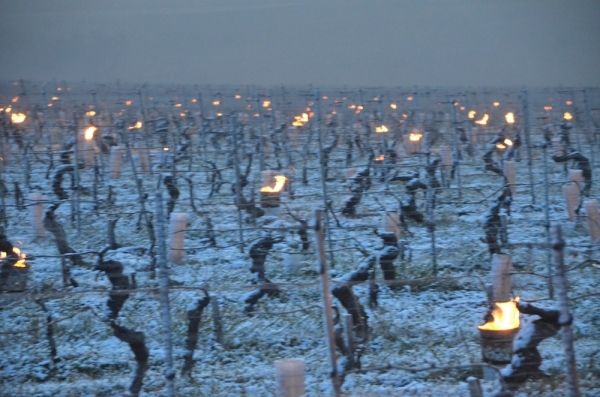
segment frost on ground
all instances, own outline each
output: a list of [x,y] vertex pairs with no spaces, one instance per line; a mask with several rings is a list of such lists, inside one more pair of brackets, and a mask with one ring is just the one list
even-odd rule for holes
[[[289,254],[303,245],[296,231],[299,224],[282,208],[278,217],[264,216],[256,224],[243,222],[246,252],[240,253],[237,210],[229,187],[235,176],[231,168],[221,171],[226,184],[212,198],[207,198],[210,187],[205,170],[197,160],[179,164],[179,195],[174,211],[188,213],[184,265],[170,265],[170,302],[177,395],[195,396],[265,396],[275,394],[274,361],[296,357],[306,361],[306,396],[323,396],[331,393],[319,280],[315,265],[314,236],[309,234],[311,248],[302,255],[299,270],[285,264]],[[395,290],[381,283],[377,307],[369,307],[369,283],[354,286],[353,291],[367,312],[370,335],[361,357],[362,368],[387,366],[433,369],[413,373],[397,369],[347,374],[341,391],[350,396],[469,396],[467,377],[482,377],[481,368],[466,365],[481,363],[478,328],[488,308],[484,284],[489,282],[490,259],[483,241],[482,218],[490,203],[485,199],[502,186],[502,179],[483,171],[483,163],[477,157],[464,159],[461,167],[462,201],[458,201],[456,180],[439,194],[435,210],[438,282],[421,284],[408,281]],[[79,286],[64,286],[54,241],[33,242],[29,210],[12,206],[12,189],[6,198],[8,238],[30,257],[31,272],[26,293],[1,294],[0,375],[2,396],[125,396],[136,364],[128,345],[119,341],[106,323],[109,282],[105,274],[93,271],[96,255],[84,254],[87,266],[71,268],[71,276]],[[93,170],[80,171],[81,184],[88,189],[81,194],[82,226],[78,234],[71,222],[71,200],[64,202],[55,214],[65,228],[70,245],[79,252],[98,252],[107,244],[106,221],[117,215],[116,240],[123,247],[108,252],[104,258],[122,262],[127,275],[136,274],[137,289],[124,304],[117,321],[121,325],[144,333],[150,356],[141,396],[164,396],[164,353],[157,279],[152,277],[147,230],[136,228],[139,208],[137,190],[127,161],[120,179],[100,182],[98,196],[105,201],[110,185],[116,201],[112,207],[103,202],[97,216],[90,193],[94,178]],[[565,181],[561,166],[550,163],[550,221],[563,225],[566,247],[568,273],[578,369],[584,396],[600,396],[600,323],[598,290],[599,268],[590,259],[598,261],[598,248],[590,249],[586,225],[567,222],[561,183]],[[540,148],[534,150],[537,203],[532,206],[524,160],[517,167],[518,186],[508,227],[515,272],[512,293],[548,309],[558,306],[548,296],[546,275],[545,231],[542,205],[543,173]],[[377,253],[382,241],[372,231],[381,224],[383,210],[395,211],[405,191],[404,182],[380,183],[373,179],[373,186],[363,194],[354,219],[337,214],[341,228],[330,218],[333,255],[327,255],[332,279],[355,270],[365,257],[362,252]],[[566,391],[561,333],[540,344],[543,375],[529,379],[516,396],[564,396]],[[394,261],[398,280],[413,280],[431,276],[431,238],[425,226],[409,222],[409,232],[404,232],[405,258]],[[224,344],[216,343],[209,305],[203,312],[191,378],[179,378],[185,352],[188,308],[203,297],[202,287],[218,299],[222,316]],[[244,298],[254,289],[247,246],[268,232],[285,240],[275,244],[267,256],[265,276],[281,290],[277,296],[260,298],[251,317],[244,313]],[[293,199],[285,192],[281,200],[296,217],[311,218],[313,210],[323,205],[317,160],[309,160],[308,185],[300,183],[300,162],[297,158]],[[7,187],[18,181],[25,193],[42,192],[47,200],[55,200],[49,180],[44,178],[47,165],[31,158],[30,189],[23,184],[22,166],[15,155],[2,174]],[[343,146],[332,150],[327,188],[335,210],[347,196]],[[218,247],[209,246],[205,218],[192,211],[185,176],[194,182],[195,207],[211,216]],[[34,299],[43,300],[52,317],[59,360],[52,362],[46,332],[46,316]],[[423,159],[402,156],[396,168],[404,176],[423,168]],[[142,179],[148,210],[154,212],[154,193],[158,168],[152,178],[146,173]],[[499,388],[498,381],[482,381],[485,396],[492,396]],[[256,190],[261,181],[255,165],[248,181]],[[424,192],[417,192],[417,208],[425,214]],[[225,169],[227,158],[221,154],[216,162]],[[357,166],[366,164],[366,157],[355,158]],[[590,196],[597,197],[599,189],[595,185]],[[153,161],[158,162],[159,151],[153,151]],[[379,268],[375,279],[384,279]],[[344,313],[337,299],[332,302]]]

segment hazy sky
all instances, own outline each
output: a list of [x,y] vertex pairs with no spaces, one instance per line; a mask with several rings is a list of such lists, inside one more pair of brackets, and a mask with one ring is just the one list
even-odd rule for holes
[[511,85],[546,86],[600,85],[600,0],[508,0],[486,1],[464,0],[218,0],[0,0],[0,79],[26,78],[45,81],[54,78],[74,81],[111,82],[118,78],[125,82],[235,84],[396,85],[490,86]]

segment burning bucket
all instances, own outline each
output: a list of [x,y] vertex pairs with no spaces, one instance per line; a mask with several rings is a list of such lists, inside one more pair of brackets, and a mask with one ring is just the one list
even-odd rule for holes
[[493,320],[479,326],[483,361],[492,364],[507,364],[511,362],[512,352],[512,342],[519,330],[519,312],[516,306],[517,299],[507,302],[495,302],[496,307],[492,313]]
[[261,207],[265,209],[271,209],[280,207],[281,197],[281,192],[284,186],[287,179],[285,176],[280,175],[276,175],[274,178],[276,182],[274,186],[265,186],[260,189],[260,195]]
[[12,255],[8,256],[5,252],[0,252],[0,263],[2,273],[2,277],[0,279],[0,290],[8,292],[20,292],[25,290],[29,274],[30,266],[25,263],[26,254],[22,254],[18,248],[14,247],[13,252],[16,256]]

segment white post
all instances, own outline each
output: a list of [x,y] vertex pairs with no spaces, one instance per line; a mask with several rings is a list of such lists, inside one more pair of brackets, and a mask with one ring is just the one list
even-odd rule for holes
[[511,193],[511,195],[515,195],[516,191],[516,173],[515,162],[511,160],[506,160],[508,161],[504,161],[504,175],[505,177]]
[[600,242],[600,215],[597,200],[587,200],[585,203],[585,208],[587,216],[589,232],[591,239],[592,243]]
[[451,148],[445,145],[443,145],[439,147],[439,151],[441,159],[442,170],[443,172],[447,179],[448,177],[452,167],[452,152]]
[[304,384],[305,378],[305,361],[294,359],[285,359],[287,360],[276,361],[275,365],[276,375],[276,382],[277,386],[276,395],[278,397],[302,397],[305,393],[305,388]]
[[43,198],[41,193],[31,193],[29,199],[33,204],[31,207],[32,225],[33,227],[34,241],[39,241],[45,239],[46,235],[46,231],[43,225],[43,221],[44,211],[42,203]]
[[136,151],[138,155],[141,172],[147,173],[150,172],[150,161],[149,152],[145,142],[141,141],[137,143]]
[[576,182],[570,182],[564,186],[564,192],[566,203],[566,208],[568,213],[569,221],[576,221],[576,216],[575,209],[579,206],[580,202],[580,188]]
[[187,215],[184,213],[171,213],[170,218],[170,228],[169,233],[171,237],[171,244],[169,256],[169,262],[180,265],[183,265],[184,255],[184,245],[186,225]]
[[511,255],[499,254],[494,254],[492,258],[492,266],[491,270],[493,290],[493,298],[494,302],[506,302],[511,301],[511,282],[512,260]]
[[383,222],[382,229],[386,232],[393,232],[398,240],[399,240],[401,236],[400,221],[398,214],[394,212],[387,212],[383,214]]
[[121,174],[122,158],[122,148],[118,146],[111,147],[110,160],[110,175],[111,179],[119,179]]

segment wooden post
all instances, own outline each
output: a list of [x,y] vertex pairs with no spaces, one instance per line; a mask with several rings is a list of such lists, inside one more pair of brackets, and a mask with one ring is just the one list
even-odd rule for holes
[[136,143],[136,147],[135,151],[136,151],[138,156],[140,167],[141,172],[148,173],[151,171],[150,162],[149,151],[145,142],[144,141],[140,141]]
[[458,124],[457,122],[455,101],[453,97],[451,100],[451,118],[453,133],[453,160],[454,174],[456,179],[458,192],[458,196],[459,202],[462,201],[462,193],[460,173],[460,150],[458,134],[457,128]]
[[551,245],[550,228],[549,205],[549,192],[548,169],[548,147],[547,143],[543,143],[543,159],[544,181],[544,208],[546,236],[546,241],[548,246],[546,250],[546,259],[547,281],[548,290],[550,299],[554,299],[554,290],[552,274],[552,268],[551,251],[550,247]]
[[493,302],[506,302],[511,301],[511,282],[512,260],[511,255],[499,254],[494,254],[492,258],[492,266],[491,270],[493,290]]
[[505,178],[510,190],[512,196],[513,195],[514,196],[516,192],[516,173],[515,162],[511,160],[506,160],[508,161],[504,161],[503,168]]
[[472,397],[483,397],[483,392],[480,384],[479,379],[478,379],[474,377],[468,377],[467,379],[469,390],[469,396]]
[[585,208],[587,216],[588,226],[590,236],[592,243],[600,242],[600,215],[597,200],[587,200],[585,203]]
[[315,210],[315,224],[314,228],[316,237],[316,241],[318,264],[318,273],[321,278],[321,290],[323,302],[323,309],[326,338],[329,356],[330,374],[333,385],[334,392],[336,397],[341,397],[341,383],[339,377],[337,366],[335,341],[329,281],[325,252],[323,216],[323,210]]
[[394,212],[387,212],[383,214],[382,224],[383,222],[382,229],[386,232],[393,232],[398,240],[399,240],[401,236],[400,221],[398,214]]
[[569,311],[568,302],[566,272],[564,261],[564,249],[565,243],[562,237],[561,228],[559,224],[552,227],[552,245],[556,270],[556,279],[557,294],[559,301],[559,317],[558,322],[562,329],[563,340],[565,356],[565,370],[567,379],[569,395],[571,397],[579,397],[580,395],[576,363],[573,343],[572,316]]
[[215,337],[216,342],[223,346],[223,334],[222,323],[218,301],[216,296],[212,296],[211,298],[212,318]]
[[580,203],[580,190],[578,184],[575,182],[570,182],[564,186],[564,192],[566,203],[566,207],[568,214],[569,221],[576,221],[576,213],[575,211],[578,207]]
[[238,230],[238,234],[240,247],[240,252],[243,253],[244,251],[244,238],[243,234],[242,213],[242,194],[241,177],[239,163],[239,155],[237,138],[237,134],[233,125],[234,121],[233,115],[228,121],[230,133],[232,137],[233,143],[233,155],[236,181],[235,182],[237,209]]
[[73,209],[77,232],[81,232],[80,196],[80,185],[79,162],[79,152],[78,125],[77,114],[73,111],[74,130],[74,134],[75,142],[73,147],[74,157],[74,170],[73,174],[74,180]]
[[529,113],[528,94],[527,90],[523,90],[522,102],[523,122],[523,130],[525,139],[525,143],[527,151],[527,161],[531,192],[532,204],[535,204],[536,199],[535,194],[534,180],[532,168],[532,149],[529,124]]
[[275,365],[277,386],[276,395],[278,397],[300,397],[305,395],[305,388],[304,384],[305,378],[305,361],[294,359],[285,359],[287,360],[276,361]]
[[122,148],[118,146],[111,147],[110,160],[110,179],[119,179],[121,174],[122,160]]
[[31,207],[32,225],[33,229],[34,241],[40,241],[46,238],[46,230],[43,225],[44,209],[42,203],[42,194],[38,193],[31,193],[29,197],[30,201],[34,204]]
[[169,262],[180,265],[184,264],[184,246],[187,215],[184,213],[171,213],[170,220],[170,226],[169,233],[171,237],[171,243],[169,257]]
[[450,173],[452,166],[452,153],[451,148],[445,145],[439,146],[439,152],[441,159],[441,163],[444,180],[449,181]]

